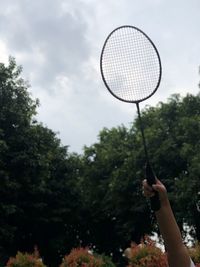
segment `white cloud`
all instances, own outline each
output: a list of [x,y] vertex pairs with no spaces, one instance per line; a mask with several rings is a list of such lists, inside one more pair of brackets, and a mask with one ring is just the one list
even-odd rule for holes
[[38,116],[39,120],[59,134],[64,145],[69,145],[71,151],[81,152],[81,148],[85,145],[89,145],[95,141],[99,132],[104,126],[111,127],[122,124],[129,125],[136,114],[135,105],[123,103],[113,98],[102,83],[99,67],[100,54],[103,43],[109,32],[119,25],[128,24],[137,26],[146,32],[155,43],[160,53],[163,67],[163,75],[160,87],[153,97],[141,104],[141,108],[148,104],[154,105],[160,101],[164,101],[173,93],[185,94],[187,92],[196,93],[198,89],[198,72],[200,44],[199,35],[199,24],[200,20],[199,13],[200,4],[199,0],[183,1],[175,1],[172,5],[169,1],[159,0],[117,0],[106,0],[101,1],[93,0],[48,0],[36,1],[18,0],[14,1],[8,0],[1,0],[0,21],[0,61],[6,63],[9,55],[16,57],[17,63],[23,66],[25,79],[29,80],[32,86],[31,91],[32,95],[39,98],[41,103]]
[[4,42],[0,40],[0,62],[7,64],[8,62],[8,53],[7,48]]

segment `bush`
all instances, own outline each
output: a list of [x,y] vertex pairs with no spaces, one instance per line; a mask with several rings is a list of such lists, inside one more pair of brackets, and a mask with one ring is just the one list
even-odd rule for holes
[[103,255],[102,257],[101,255],[102,261],[103,259],[103,263],[102,267],[115,267],[114,263],[113,263],[109,257]]
[[190,248],[189,251],[190,256],[195,264],[196,264],[196,267],[200,267],[200,243],[198,242],[197,242],[194,247]]
[[167,258],[165,254],[160,249],[155,246],[155,242],[154,242],[150,239],[146,237],[145,238],[143,242],[142,240],[140,245],[135,245],[130,248],[129,264],[128,267],[166,267],[168,266],[167,262]]
[[95,254],[93,256],[93,254],[89,252],[88,248],[75,248],[77,249],[73,249],[70,254],[65,256],[61,265],[59,266],[62,267],[115,267],[111,260],[108,257],[102,256]]
[[41,262],[43,261],[39,258],[39,254],[37,250],[34,250],[36,251],[32,254],[18,252],[16,256],[15,257],[11,257],[8,261],[6,265],[6,267],[47,267]]

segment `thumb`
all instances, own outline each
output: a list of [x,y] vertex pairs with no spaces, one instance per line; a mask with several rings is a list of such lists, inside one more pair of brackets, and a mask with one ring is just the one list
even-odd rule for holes
[[162,205],[167,203],[169,203],[165,201],[168,201],[167,192],[166,188],[165,187],[162,183],[156,183],[158,184],[154,184],[153,183],[152,188],[159,193],[159,197]]
[[152,187],[155,191],[159,192],[163,192],[163,186],[158,184],[153,184]]

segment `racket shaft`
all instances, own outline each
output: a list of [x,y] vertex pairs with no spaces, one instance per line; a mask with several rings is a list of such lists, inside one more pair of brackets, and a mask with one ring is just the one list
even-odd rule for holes
[[158,191],[157,193],[156,191],[154,196],[150,198],[151,209],[154,211],[158,211],[160,208],[160,203]]
[[[151,186],[156,183],[156,180],[155,175],[149,162],[147,162],[146,167],[146,178],[149,185]],[[155,191],[155,195],[154,196],[150,198],[151,208],[154,211],[158,211],[160,208],[160,204],[159,195],[157,191]]]

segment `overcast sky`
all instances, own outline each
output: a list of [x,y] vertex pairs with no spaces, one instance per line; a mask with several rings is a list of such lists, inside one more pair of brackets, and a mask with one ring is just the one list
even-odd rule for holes
[[15,57],[18,65],[23,65],[23,77],[30,82],[31,86],[30,90],[33,98],[39,98],[40,104],[38,111],[38,121],[58,133],[63,145],[68,145],[70,152],[82,153],[83,145],[89,146],[97,141],[99,131],[105,127],[110,128],[123,124],[128,127],[136,115],[136,108],[134,104],[129,104],[118,101],[108,92],[102,81],[99,68],[99,60],[102,47],[106,37],[115,28],[122,25],[133,25],[145,31],[156,45],[160,53],[163,70],[163,74],[161,84],[156,94],[142,104],[141,108],[145,105],[155,105],[160,101],[165,101],[172,93],[179,93],[184,96],[187,92],[195,94],[198,92],[198,83],[200,79],[197,68],[200,64],[200,0],[194,0],[67,0],[0,0],[0,61],[7,63],[9,55]]

